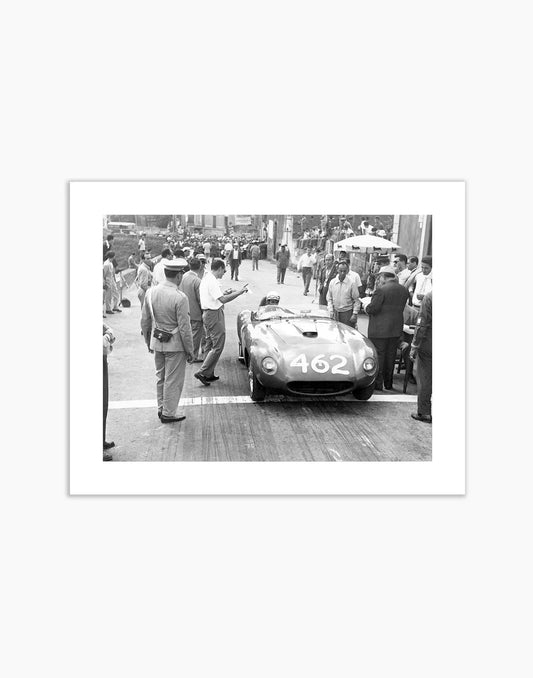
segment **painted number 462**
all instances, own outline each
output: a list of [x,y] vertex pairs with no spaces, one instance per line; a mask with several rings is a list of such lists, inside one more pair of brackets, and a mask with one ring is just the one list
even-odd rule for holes
[[343,355],[334,354],[329,356],[329,361],[337,361],[330,364],[326,358],[326,354],[318,354],[309,362],[303,353],[294,358],[291,362],[289,366],[301,368],[302,373],[306,374],[310,368],[317,373],[322,374],[331,370],[331,374],[339,374],[348,375],[350,371],[342,369],[347,363],[347,359]]

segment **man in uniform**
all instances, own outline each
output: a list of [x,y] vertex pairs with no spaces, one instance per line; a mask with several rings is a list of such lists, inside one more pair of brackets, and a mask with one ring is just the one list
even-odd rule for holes
[[211,271],[206,273],[201,282],[200,289],[201,308],[203,309],[203,321],[206,337],[205,353],[207,354],[199,370],[193,375],[205,386],[210,386],[212,381],[216,381],[220,378],[214,375],[214,371],[225,345],[225,328],[224,305],[247,291],[247,284],[239,291],[233,290],[221,291],[219,282],[225,272],[225,262],[221,259],[214,258],[211,264]]
[[372,342],[377,350],[379,364],[376,379],[376,390],[393,390],[393,373],[397,347],[403,331],[403,312],[409,296],[406,288],[398,283],[393,266],[385,266],[380,269],[376,289],[365,310],[369,316],[368,337]]
[[[162,423],[181,422],[186,417],[178,413],[178,407],[183,387],[187,362],[191,363],[194,357],[193,337],[189,317],[189,303],[185,294],[177,289],[181,282],[187,263],[183,258],[173,260],[165,260],[166,281],[147,290],[145,302],[142,309],[141,326],[144,338],[150,352],[155,354],[155,362],[157,382],[157,395],[158,415]],[[153,335],[158,334],[159,338]]]

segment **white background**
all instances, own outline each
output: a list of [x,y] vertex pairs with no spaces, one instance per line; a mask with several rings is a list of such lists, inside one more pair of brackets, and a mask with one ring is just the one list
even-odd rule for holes
[[[2,673],[9,676],[144,677],[356,676],[368,677],[531,676],[531,481],[529,321],[530,310],[531,184],[530,24],[525,3],[447,3],[251,2],[62,3],[9,3],[2,16],[2,215],[4,315],[2,498]],[[467,496],[451,498],[68,498],[67,493],[67,179],[253,178],[464,179],[468,182]],[[449,242],[445,282],[454,286],[454,241]],[[82,250],[72,264],[82,270],[92,264]],[[450,379],[454,378],[453,337],[450,333]]]
[[[465,354],[465,300],[450,285],[438,286],[435,296],[433,382],[432,412],[436,423],[422,432],[433,440],[431,463],[400,463],[392,462],[352,464],[287,462],[281,463],[244,462],[240,463],[134,464],[103,464],[100,455],[93,452],[99,447],[100,428],[86,424],[100,420],[102,383],[100,364],[101,269],[95,265],[81,275],[79,269],[72,265],[70,281],[70,493],[75,494],[260,494],[463,494],[465,490]],[[70,249],[73,260],[82,249],[92,261],[98,261],[102,242],[101,222],[103,214],[227,214],[242,213],[295,214],[432,214],[434,229],[432,251],[437,263],[432,273],[438,280],[443,273],[438,261],[440,252],[446,252],[450,239],[455,243],[454,278],[457,286],[464,290],[465,270],[465,182],[70,182]],[[451,315],[453,319],[455,376],[449,379],[449,340]],[[131,378],[135,379],[135,363],[128,367]],[[115,435],[110,421],[107,431],[110,439]],[[407,438],[403,452],[409,452],[410,442]],[[408,418],[413,406],[404,413]]]

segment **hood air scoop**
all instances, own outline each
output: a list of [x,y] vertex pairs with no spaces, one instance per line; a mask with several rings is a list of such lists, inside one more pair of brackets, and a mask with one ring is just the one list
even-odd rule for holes
[[318,335],[317,327],[316,326],[316,322],[312,320],[299,320],[293,321],[293,325],[304,337],[311,338],[316,338]]

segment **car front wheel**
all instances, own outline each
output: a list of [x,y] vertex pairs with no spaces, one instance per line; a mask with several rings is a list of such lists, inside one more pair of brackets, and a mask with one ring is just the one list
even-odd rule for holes
[[262,385],[258,381],[252,369],[249,369],[249,388],[250,396],[253,401],[263,401],[265,398],[266,392]]
[[354,389],[353,394],[356,399],[364,401],[369,399],[373,395],[375,387],[375,383],[371,384],[371,385],[361,389]]

